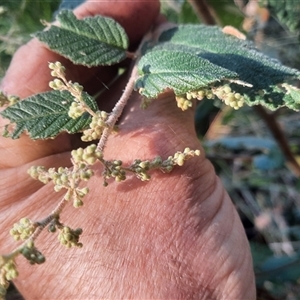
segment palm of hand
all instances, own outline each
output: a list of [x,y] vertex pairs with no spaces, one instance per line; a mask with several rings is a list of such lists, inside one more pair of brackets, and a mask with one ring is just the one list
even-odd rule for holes
[[[67,206],[61,217],[62,221],[72,227],[82,227],[84,231],[81,240],[85,246],[81,249],[71,249],[57,248],[56,238],[48,233],[43,234],[37,244],[47,258],[46,265],[29,268],[27,262],[18,261],[20,274],[16,284],[27,299],[86,299],[113,298],[157,299],[161,298],[176,299],[254,299],[253,277],[250,254],[241,224],[231,202],[202,151],[201,158],[169,174],[156,173],[149,183],[143,183],[134,178],[119,184],[112,182],[104,189],[100,176],[94,177],[89,184],[91,192],[80,211]],[[117,158],[129,163],[135,158],[152,158],[157,155],[165,157],[185,147],[196,149],[200,147],[193,128],[192,111],[182,113],[175,106],[172,94],[166,94],[160,100],[153,102],[147,111],[140,111],[138,95],[133,98],[121,120],[121,131],[119,135],[111,137],[105,150],[106,159]],[[28,167],[34,164],[49,166],[68,166],[72,141],[63,135],[59,147],[52,141],[40,144],[21,139],[18,146],[33,152],[24,156],[13,168],[2,168],[2,183],[6,190],[1,199],[0,217],[3,230],[0,235],[1,240],[8,240],[6,233],[19,216],[28,216],[35,221],[49,214],[49,207],[53,207],[60,199],[60,195],[54,192],[51,185],[42,186],[29,178],[26,173]],[[9,149],[7,144],[0,151],[11,152],[11,159],[17,146],[10,142]],[[13,244],[6,243],[0,253],[12,250]]]

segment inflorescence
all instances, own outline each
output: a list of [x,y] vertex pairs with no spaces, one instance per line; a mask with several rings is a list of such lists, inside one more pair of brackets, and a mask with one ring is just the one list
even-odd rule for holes
[[229,84],[228,84],[218,86],[209,88],[204,88],[194,91],[185,93],[184,95],[180,95],[176,96],[177,106],[183,110],[187,110],[188,108],[192,107],[194,100],[201,100],[205,98],[208,99],[215,99],[216,97],[223,101],[227,105],[237,110],[237,109],[241,108],[244,104],[244,96],[237,92],[233,91]]
[[[83,247],[79,240],[82,233],[82,228],[73,229],[59,221],[60,214],[66,203],[71,200],[75,208],[82,206],[84,197],[89,193],[88,187],[83,184],[94,175],[94,169],[103,166],[104,187],[112,180],[122,182],[131,174],[143,181],[147,181],[151,179],[150,171],[159,170],[165,173],[172,171],[175,165],[182,166],[189,158],[200,155],[200,151],[187,148],[182,152],[178,152],[164,160],[160,156],[147,160],[136,159],[130,164],[125,164],[120,160],[104,160],[102,148],[94,144],[90,144],[86,147],[71,151],[71,161],[73,166],[69,168],[63,167],[46,169],[42,166],[33,166],[27,171],[31,177],[45,184],[52,184],[56,193],[65,189],[65,193],[61,201],[49,216],[38,222],[34,222],[27,218],[22,218],[9,232],[16,241],[23,241],[23,244],[9,255],[0,256],[0,300],[4,297],[10,281],[18,276],[15,259],[20,253],[32,264],[40,264],[45,261],[45,257],[35,246],[34,241],[42,230],[47,226],[49,232],[58,232],[58,239],[60,243],[68,248],[73,247]],[[83,87],[66,79],[65,69],[60,62],[50,63],[51,75],[56,78],[48,84],[54,90],[70,92],[74,99],[69,108],[68,114],[70,118],[78,118],[84,113],[91,114],[91,122],[88,128],[83,131],[81,139],[85,142],[101,139],[103,132],[108,130],[111,132],[115,124],[109,120],[114,111],[110,114],[104,111],[93,111],[84,100]],[[191,106],[192,98],[209,97],[209,92],[203,90],[193,93],[187,93],[185,98],[177,97],[178,105],[184,110]],[[0,92],[0,105],[10,105],[16,102],[19,98],[9,97]]]

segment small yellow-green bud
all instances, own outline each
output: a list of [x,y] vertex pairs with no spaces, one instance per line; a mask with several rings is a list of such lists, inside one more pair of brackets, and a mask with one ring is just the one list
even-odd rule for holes
[[62,190],[63,188],[63,186],[59,185],[55,185],[54,188],[55,192],[58,192]]
[[75,198],[73,202],[73,206],[76,208],[78,208],[82,206],[83,206],[83,201],[81,199],[77,198]]
[[239,100],[237,103],[237,105],[239,108],[243,106],[244,105],[244,101],[243,100]]
[[92,170],[88,169],[87,170],[80,172],[80,177],[82,180],[86,180],[85,181],[90,179],[94,174],[94,172]]
[[77,93],[81,93],[83,90],[83,86],[82,86],[78,83],[73,83],[72,86]]
[[79,236],[79,234],[80,236],[83,232],[82,228],[78,228],[74,230],[74,233]]
[[91,144],[93,145],[89,145],[86,149],[85,152],[89,154],[90,154],[94,153],[97,147],[95,144]]
[[80,199],[81,199],[88,194],[89,190],[88,187],[85,187],[81,189],[79,188],[76,189],[76,196]]
[[173,166],[171,165],[166,166],[164,169],[166,172],[171,172],[173,170]]
[[57,90],[61,90],[65,89],[65,85],[64,84],[60,79],[57,78],[55,79],[54,80],[49,82],[49,85],[52,89]]
[[197,97],[195,97],[199,100],[203,99],[205,97],[206,93],[206,91],[204,90],[199,90],[197,94]]
[[161,165],[162,161],[161,157],[158,157],[154,158],[151,162],[151,166],[154,167],[159,167],[157,166]]
[[5,276],[8,281],[15,279],[18,275],[18,271],[15,269],[11,270],[9,270],[6,274]]
[[48,231],[53,233],[56,232],[56,226],[54,224],[50,224],[48,228]]
[[41,264],[45,262],[46,259],[45,258],[42,254],[39,254],[36,258],[36,262],[37,264]]
[[33,247],[34,249],[34,242],[31,240],[29,240],[26,245],[27,247],[32,249]]
[[231,91],[231,89],[229,85],[225,85],[223,89],[226,94],[230,93]]
[[102,111],[101,110],[100,115],[103,120],[106,120],[108,117],[108,113],[106,111]]
[[150,176],[149,174],[143,173],[141,174],[139,174],[139,176],[142,181],[149,181],[151,177]]
[[143,169],[148,169],[150,164],[150,162],[148,161],[143,161],[138,165]]
[[235,96],[235,99],[239,100],[240,98],[241,100],[242,96],[240,93],[235,93],[234,98]]
[[198,150],[195,150],[195,154],[196,156],[200,156],[200,152],[201,154],[200,150],[196,149]]
[[49,68],[53,70],[54,70],[56,66],[55,67],[55,63],[51,62],[49,64]]
[[179,166],[183,166],[184,164],[185,159],[185,155],[182,153],[181,153],[176,157],[176,161]]
[[59,174],[63,174],[66,170],[65,168],[61,167],[59,167],[57,171]]
[[184,150],[184,154],[189,154],[191,152],[190,148],[186,147]]
[[193,98],[192,94],[190,93],[186,93],[186,99],[188,100],[192,100]]
[[73,190],[72,189],[68,189],[68,190],[65,195],[64,198],[64,199],[68,201],[72,198],[73,194]]
[[120,160],[114,160],[113,163],[113,165],[117,166],[121,166],[122,165],[122,161]]
[[206,98],[209,99],[214,99],[215,98],[214,94],[210,91],[206,93]]

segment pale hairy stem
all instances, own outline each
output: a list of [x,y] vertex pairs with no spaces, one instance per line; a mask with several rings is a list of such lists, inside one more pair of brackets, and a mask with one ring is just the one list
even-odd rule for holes
[[128,57],[135,59],[134,65],[131,71],[131,75],[127,84],[121,97],[116,104],[111,113],[106,123],[108,128],[105,128],[98,143],[97,148],[98,151],[103,152],[109,136],[113,130],[114,126],[121,115],[134,89],[135,82],[138,76],[137,64],[139,59],[141,56],[141,50],[144,44],[149,41],[153,38],[153,34],[150,30],[144,37],[135,53],[127,53]]
[[106,123],[107,125],[103,132],[99,142],[97,146],[97,150],[101,152],[103,152],[104,149],[108,138],[114,127],[114,126],[121,115],[134,89],[135,82],[137,78],[137,68],[136,64],[135,64],[132,70],[131,75],[123,93],[121,97],[116,104],[109,117]]

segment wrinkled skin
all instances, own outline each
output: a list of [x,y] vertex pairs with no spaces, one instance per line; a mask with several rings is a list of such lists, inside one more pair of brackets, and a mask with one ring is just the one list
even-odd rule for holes
[[[90,192],[83,207],[77,210],[68,205],[61,216],[61,221],[74,228],[81,227],[85,230],[82,235],[83,248],[67,249],[59,245],[55,234],[43,233],[37,241],[37,246],[46,256],[46,263],[40,266],[30,266],[23,258],[17,259],[20,275],[15,283],[25,299],[255,299],[255,291],[251,256],[248,243],[241,222],[231,201],[207,159],[196,136],[193,124],[193,110],[182,112],[177,108],[172,93],[163,95],[145,111],[139,109],[140,97],[135,93],[120,121],[120,134],[111,136],[105,150],[105,158],[122,159],[125,163],[137,158],[147,159],[159,155],[165,158],[186,147],[201,150],[201,156],[190,160],[182,167],[177,167],[170,175],[155,171],[150,182],[144,183],[132,177],[122,183],[111,183],[104,189],[100,175],[95,177],[89,182]],[[62,194],[54,192],[51,184],[45,186],[29,178],[26,172],[31,165],[58,166],[70,166],[70,151],[77,142],[64,133],[54,140],[32,141],[25,136],[18,140],[1,139],[0,148],[1,187],[0,200],[0,253],[7,253],[16,246],[7,233],[13,224],[25,215],[34,220],[39,220],[48,215],[61,198]],[[0,88],[6,92],[24,97],[47,89],[50,76],[47,62],[59,60],[67,66],[69,77],[87,86],[89,91],[93,91],[109,81],[116,71],[113,67],[85,69],[76,67],[48,50],[35,39],[18,50]],[[75,13],[81,17],[99,13],[113,17],[123,25],[130,36],[131,44],[136,44],[157,18],[159,10],[159,1],[115,1],[97,2],[89,1],[76,9]],[[121,80],[107,94],[99,105],[112,104],[120,92]],[[94,166],[101,171],[101,165]]]

